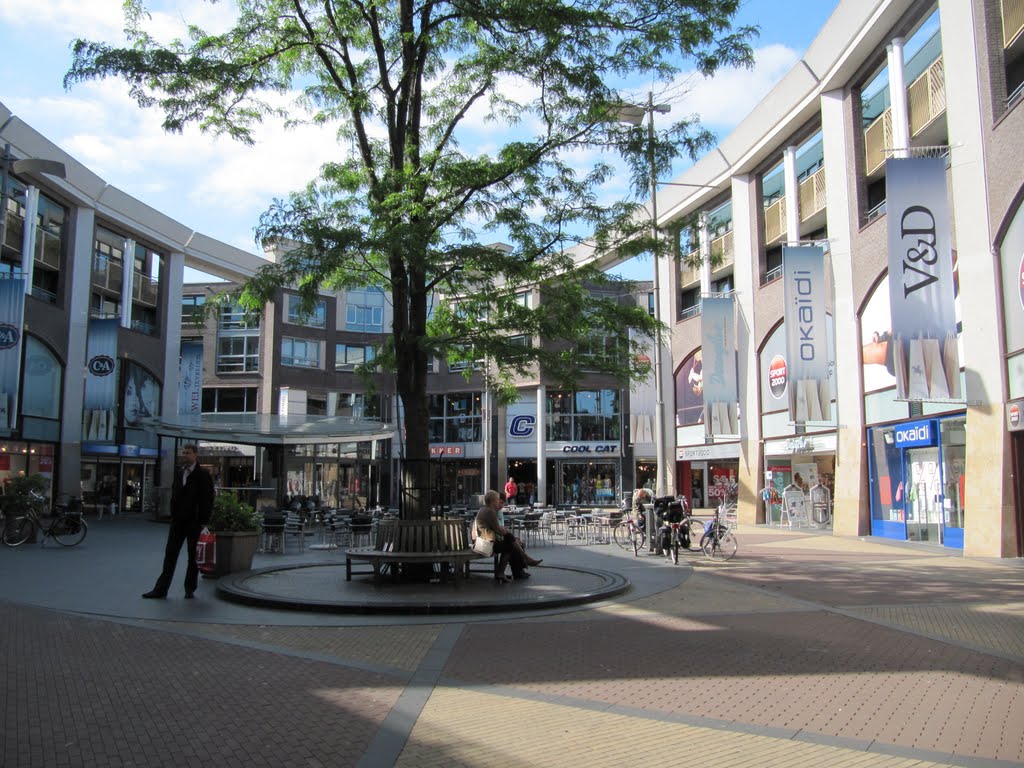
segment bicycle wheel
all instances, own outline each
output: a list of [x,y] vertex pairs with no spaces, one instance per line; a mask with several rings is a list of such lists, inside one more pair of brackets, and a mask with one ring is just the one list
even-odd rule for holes
[[613,528],[612,535],[614,542],[624,550],[628,550],[632,548],[632,539],[630,535],[630,530],[631,526],[625,522],[621,522]]
[[63,515],[56,518],[49,530],[49,534],[62,546],[70,547],[81,543],[87,535],[87,523],[78,516]]
[[14,518],[5,522],[3,530],[3,541],[8,546],[18,546],[24,543],[30,539],[33,529],[33,523],[30,517],[22,515]]
[[731,559],[738,549],[738,543],[735,536],[731,532],[727,531],[724,535],[719,536],[717,529],[705,534],[701,541],[701,548],[706,556],[713,560],[721,560],[723,561]]
[[678,565],[679,560],[680,538],[679,534],[673,534],[673,536],[670,545],[671,557],[674,565]]

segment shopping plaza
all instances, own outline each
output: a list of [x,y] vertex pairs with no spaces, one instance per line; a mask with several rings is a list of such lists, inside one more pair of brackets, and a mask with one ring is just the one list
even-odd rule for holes
[[[660,462],[667,489],[703,509],[736,492],[741,524],[781,522],[786,491],[799,487],[810,501],[807,522],[844,535],[874,536],[943,545],[980,558],[1024,556],[1024,164],[1024,0],[843,0],[798,62],[717,148],[657,193],[658,226],[676,245],[675,258],[659,260],[657,279],[620,298],[646,306],[668,326],[661,380],[634,386],[588,373],[568,392],[538,376],[520,381],[518,402],[499,406],[480,374],[434,359],[429,378],[434,504],[471,505],[482,491],[515,477],[519,503],[609,506],[639,485],[655,486]],[[53,493],[80,495],[88,506],[158,512],[178,442],[196,440],[220,487],[243,490],[257,504],[280,504],[286,496],[316,496],[329,507],[396,504],[402,429],[393,378],[382,370],[369,381],[356,373],[391,327],[388,297],[379,287],[324,293],[313,313],[300,312],[297,294],[283,290],[258,322],[231,305],[203,311],[215,295],[244,281],[276,253],[248,253],[189,229],[104,181],[0,104],[0,144],[5,145],[0,266],[0,481],[24,472],[51,476]],[[894,234],[919,238],[897,275],[891,273]],[[186,266],[228,282],[184,283]],[[516,297],[527,306],[544,299],[540,289]],[[910,309],[904,305],[935,290],[937,298]],[[928,226],[914,218],[928,198]]]

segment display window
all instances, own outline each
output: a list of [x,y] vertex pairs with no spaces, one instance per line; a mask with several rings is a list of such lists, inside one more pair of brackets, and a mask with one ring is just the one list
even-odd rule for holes
[[561,462],[556,475],[559,479],[556,489],[556,503],[568,505],[614,505],[618,490],[618,464],[586,462]]

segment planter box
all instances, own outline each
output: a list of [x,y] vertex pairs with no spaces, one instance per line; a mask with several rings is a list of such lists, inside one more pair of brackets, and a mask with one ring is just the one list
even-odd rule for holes
[[217,556],[215,576],[225,575],[229,573],[251,570],[254,555],[257,549],[259,537],[259,532],[216,532],[216,550]]

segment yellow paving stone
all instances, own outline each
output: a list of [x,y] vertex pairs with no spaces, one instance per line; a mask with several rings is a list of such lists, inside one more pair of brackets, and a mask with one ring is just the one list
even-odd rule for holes
[[[783,541],[759,541],[753,536],[750,542],[745,542],[742,534],[738,534],[740,542],[740,552],[745,543],[763,550],[776,548],[789,549],[801,549],[828,552],[854,553],[866,555],[885,555],[891,558],[894,553],[894,546],[854,537],[839,537],[819,534],[788,538]],[[908,559],[939,558],[943,556],[927,550],[918,550],[908,549],[900,553],[900,557]]]
[[311,652],[344,659],[393,667],[400,670],[414,671],[437,638],[441,627],[437,625],[403,626],[399,632],[392,627],[314,627],[178,623],[174,625],[211,638],[217,637],[259,643],[293,651]]
[[696,766],[703,768],[895,768],[937,768],[958,764],[921,761],[845,748],[713,728],[672,723],[460,689],[435,688],[395,765],[400,768],[452,768],[458,766],[488,768],[565,767],[596,768]]

